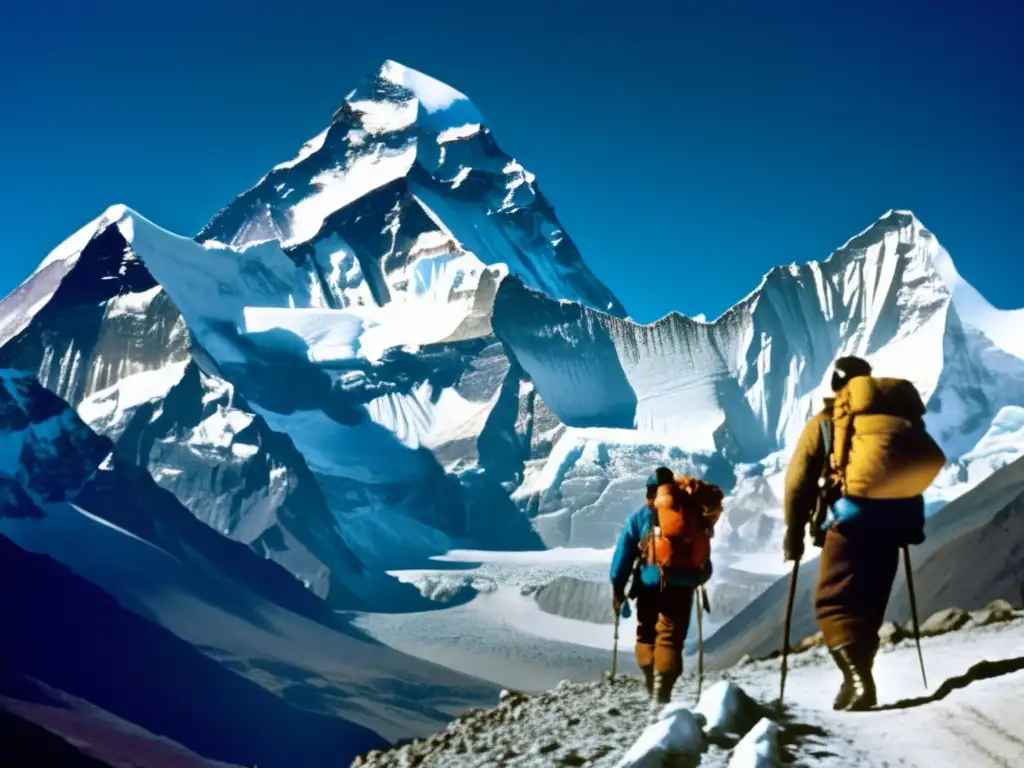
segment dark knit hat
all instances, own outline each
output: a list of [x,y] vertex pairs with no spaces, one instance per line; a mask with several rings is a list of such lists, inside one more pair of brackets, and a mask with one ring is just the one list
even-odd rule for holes
[[831,384],[832,392],[837,392],[843,388],[851,379],[862,376],[870,376],[872,372],[870,364],[865,360],[855,356],[846,356],[840,358],[835,362]]
[[654,473],[650,475],[647,481],[647,487],[650,488],[674,482],[675,474],[671,469],[662,466],[656,469]]

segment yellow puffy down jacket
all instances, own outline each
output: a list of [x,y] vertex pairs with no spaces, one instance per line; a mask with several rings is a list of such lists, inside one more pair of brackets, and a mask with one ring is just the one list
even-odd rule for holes
[[923,418],[926,408],[913,383],[902,379],[864,376],[852,379],[836,396],[833,405],[834,441],[830,465],[844,495],[872,499],[896,499],[913,497],[923,493],[935,479],[947,461],[943,451],[924,428]]

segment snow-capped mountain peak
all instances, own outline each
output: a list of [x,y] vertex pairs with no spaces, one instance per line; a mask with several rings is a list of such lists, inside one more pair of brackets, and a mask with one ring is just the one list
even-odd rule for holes
[[[514,274],[528,286],[556,298],[574,301],[617,316],[626,315],[620,303],[589,269],[539,189],[534,175],[499,148],[478,109],[463,93],[427,75],[388,60],[349,94],[327,128],[305,143],[295,158],[276,165],[263,179],[217,214],[196,236],[202,242],[215,241],[236,248],[276,239],[298,261],[321,273],[330,305],[339,308],[362,304],[386,305],[400,295],[415,295],[424,275],[441,274],[452,291],[472,300],[484,273]],[[494,286],[485,280],[483,294],[492,295]]]
[[[439,80],[392,60],[386,60],[377,72],[352,91],[345,102],[357,110],[359,105],[369,102],[382,102],[405,103],[413,99],[422,110],[422,115],[434,115],[458,108],[460,119],[467,118],[466,124],[483,123],[482,117],[466,95]],[[426,127],[431,127],[429,120],[425,120]]]
[[85,225],[65,240],[45,257],[36,270],[36,273],[55,263],[73,263],[78,257],[86,246],[94,237],[105,229],[125,216],[129,209],[124,204],[116,204],[108,207],[102,214]]

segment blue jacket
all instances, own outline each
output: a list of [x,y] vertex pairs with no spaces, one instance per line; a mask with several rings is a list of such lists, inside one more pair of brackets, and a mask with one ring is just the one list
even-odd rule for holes
[[925,505],[923,495],[904,499],[866,499],[854,497],[841,497],[831,507],[824,525],[825,530],[833,526],[841,526],[843,531],[862,532],[883,537],[899,545],[922,543],[925,539]]
[[[642,508],[630,515],[621,531],[612,560],[610,571],[610,579],[614,589],[619,593],[623,593],[636,561],[640,554],[639,549],[640,543],[651,530],[652,512],[645,504]],[[665,584],[676,586],[696,587],[705,582],[711,573],[710,561],[705,572],[691,571],[665,570]],[[657,566],[644,563],[640,568],[640,581],[643,586],[656,588],[661,586],[661,574]]]

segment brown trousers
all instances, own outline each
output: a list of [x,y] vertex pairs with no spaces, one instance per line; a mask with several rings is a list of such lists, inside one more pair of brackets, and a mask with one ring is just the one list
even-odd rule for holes
[[828,531],[820,557],[819,574],[814,597],[815,615],[826,645],[831,648],[858,642],[867,643],[877,642],[878,632],[882,624],[899,563],[900,547],[872,536],[844,534],[839,526]]
[[666,585],[663,591],[657,588],[643,588],[638,595],[636,603],[637,625],[636,658],[640,668],[653,667],[656,672],[676,677],[683,672],[683,648],[689,625],[694,592],[693,588]]

